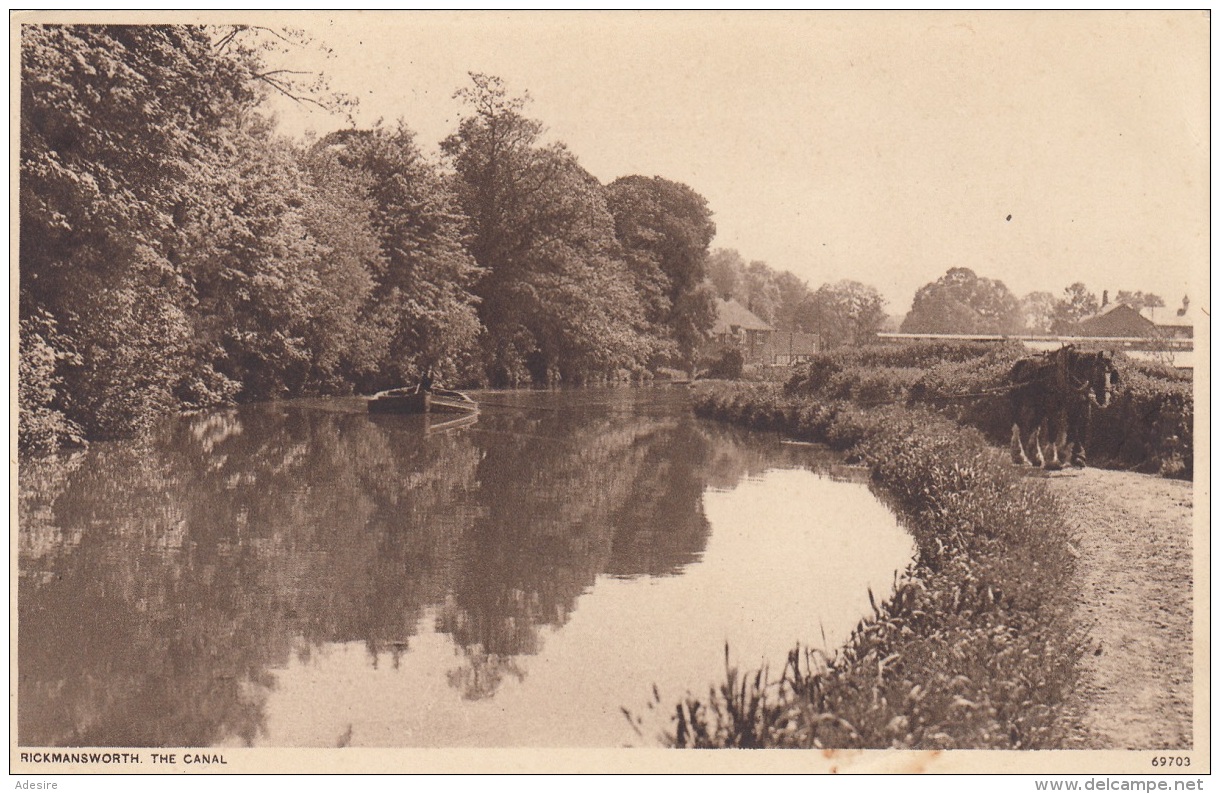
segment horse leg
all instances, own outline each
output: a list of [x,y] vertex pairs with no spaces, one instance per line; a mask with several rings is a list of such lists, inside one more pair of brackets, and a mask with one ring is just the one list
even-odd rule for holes
[[1066,418],[1058,417],[1054,428],[1048,428],[1048,433],[1051,450],[1051,460],[1045,467],[1052,470],[1059,470],[1063,468],[1064,462],[1059,455],[1062,449],[1065,460],[1067,456],[1066,444],[1067,440]]
[[1085,446],[1091,419],[1087,405],[1083,410],[1083,415],[1075,417],[1069,426],[1070,434],[1069,438],[1071,457],[1070,463],[1073,467],[1084,468],[1087,464]]
[[1037,467],[1041,467],[1045,465],[1045,461],[1042,450],[1040,436],[1042,427],[1041,423],[1035,424],[1028,438],[1027,445],[1032,454],[1031,456],[1030,465]]
[[1020,424],[1014,422],[1012,426],[1011,440],[1010,444],[1012,463],[1016,465],[1032,465],[1026,454],[1022,444]]
[[[1014,412],[1014,418],[1011,443],[1012,447],[1012,459],[1015,464],[1037,466],[1042,465],[1042,460],[1039,439],[1039,430],[1042,423],[1042,418],[1032,405],[1025,404],[1018,406]],[[1023,437],[1025,441],[1024,447],[1022,443]]]

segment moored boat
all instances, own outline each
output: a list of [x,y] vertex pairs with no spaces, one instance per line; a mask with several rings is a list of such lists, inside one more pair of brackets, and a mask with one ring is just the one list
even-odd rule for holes
[[375,413],[401,413],[412,414],[435,413],[471,413],[478,410],[478,403],[462,392],[442,389],[435,389],[424,391],[408,388],[401,388],[384,391],[373,395],[368,402],[368,411]]
[[478,410],[478,403],[464,393],[452,390],[438,389],[433,389],[428,392],[429,400],[429,411],[433,413],[470,413]]

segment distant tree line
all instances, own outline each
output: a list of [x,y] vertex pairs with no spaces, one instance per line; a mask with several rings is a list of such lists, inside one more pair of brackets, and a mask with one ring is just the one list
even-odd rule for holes
[[822,345],[828,347],[867,343],[887,322],[884,299],[876,288],[854,280],[823,284],[816,290],[811,290],[806,282],[788,271],[776,271],[764,262],[755,260],[747,264],[738,251],[731,249],[715,249],[708,258],[708,276],[721,299],[735,299],[762,320],[782,331],[796,331],[819,335]]
[[[1034,291],[1019,299],[1000,281],[979,276],[970,268],[956,267],[948,270],[945,275],[917,290],[911,310],[902,322],[900,330],[906,333],[974,334],[1074,334],[1081,320],[1099,313],[1103,303],[1081,282],[1071,283],[1057,299],[1051,292]],[[1121,290],[1114,295],[1113,304],[1124,303],[1137,310],[1165,305],[1163,299],[1152,293]]]

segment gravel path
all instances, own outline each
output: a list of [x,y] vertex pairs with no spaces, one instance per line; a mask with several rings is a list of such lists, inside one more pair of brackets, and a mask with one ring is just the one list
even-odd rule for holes
[[1193,483],[1119,471],[1088,469],[1052,474],[1045,479],[1052,492],[1067,504],[1077,530],[1082,596],[1076,615],[1089,634],[1082,679],[1070,712],[1075,727],[1072,747],[1094,749],[1191,749],[1193,694],[1192,671],[1193,556],[1192,543]]

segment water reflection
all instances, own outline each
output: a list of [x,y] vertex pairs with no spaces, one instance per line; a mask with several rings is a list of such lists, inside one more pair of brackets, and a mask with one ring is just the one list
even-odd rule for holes
[[[479,741],[479,730],[448,732],[434,723],[380,725],[382,714],[302,731],[311,705],[294,701],[296,689],[343,699],[340,708],[367,711],[403,681],[441,680],[459,703],[508,705],[529,688],[532,658],[543,668],[554,663],[546,649],[579,614],[594,616],[602,603],[588,593],[629,586],[641,612],[659,609],[646,585],[690,572],[707,551],[710,531],[704,496],[709,487],[722,490],[771,468],[809,466],[811,451],[694,421],[679,392],[625,389],[600,391],[488,394],[478,423],[446,428],[430,426],[424,417],[368,417],[358,400],[305,401],[258,406],[171,421],[147,441],[98,444],[73,458],[24,465],[20,479],[19,738],[22,745],[175,746],[365,743],[397,745]],[[420,683],[394,707],[403,712],[443,711],[445,696]],[[361,675],[376,686],[343,696],[340,681]],[[530,732],[483,739],[530,744]],[[638,668],[632,677],[644,691],[651,671]]]

